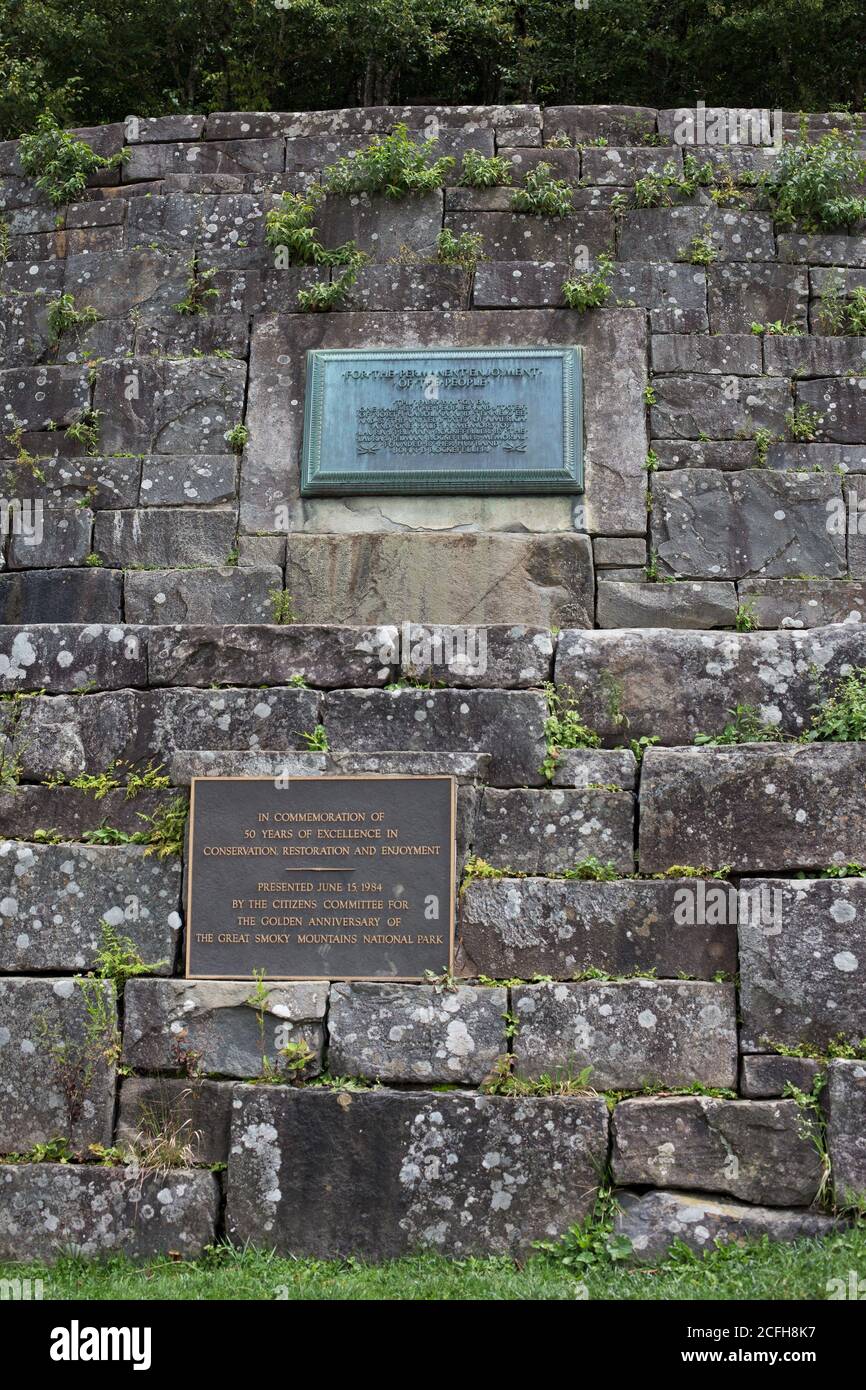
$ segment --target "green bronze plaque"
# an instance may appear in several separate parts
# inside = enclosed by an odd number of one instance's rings
[[[316,349],[308,352],[301,494],[576,493],[583,488],[582,349],[573,346],[395,350]]]

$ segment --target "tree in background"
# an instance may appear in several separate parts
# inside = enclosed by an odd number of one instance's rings
[[[863,108],[866,8],[860,0],[589,0],[585,9],[568,0],[250,0],[0,0],[0,134],[7,139],[33,127],[40,112],[48,108],[65,125],[95,124],[140,115],[223,109],[313,109],[349,105],[520,101],[689,105],[700,97],[710,105],[797,109]]]

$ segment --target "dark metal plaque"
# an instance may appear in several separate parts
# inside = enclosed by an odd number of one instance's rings
[[[573,347],[478,348],[467,349],[369,350],[318,349],[307,352],[306,398],[301,490],[304,495],[360,493],[575,493],[583,487],[583,443],[581,349]]]
[[[284,777],[277,778],[235,777],[194,778],[191,787],[186,928],[186,978],[250,978],[262,970],[268,979],[321,979],[418,980],[453,967],[456,787],[449,776]]]

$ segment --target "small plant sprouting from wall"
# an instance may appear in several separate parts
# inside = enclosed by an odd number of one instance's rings
[[[280,625],[292,624],[297,621],[293,597],[284,590],[275,588],[268,593],[271,604],[273,623]]]
[[[58,125],[50,113],[44,113],[37,121],[35,131],[20,137],[19,158],[24,171],[35,178],[36,185],[56,207],[73,200],[82,195],[90,176],[97,172],[117,167],[130,153],[125,148],[108,157],[99,156],[85,141],[77,139]]]
[[[561,751],[577,748],[598,747],[601,742],[600,736],[582,722],[575,694],[565,687],[559,689],[549,681],[544,688],[548,711],[544,726],[547,753],[540,769],[548,781],[552,780]]]
[[[103,412],[88,407],[82,413],[79,419],[68,426],[65,431],[66,438],[80,444],[88,455],[93,456],[98,453],[100,440],[100,419]]]
[[[217,271],[212,268],[202,269],[199,263],[198,257],[195,253],[189,263],[189,271],[184,298],[173,305],[176,312],[183,316],[192,317],[207,313],[211,301],[219,298],[219,291],[212,283]]]
[[[458,266],[470,273],[474,271],[481,256],[481,248],[483,244],[483,236],[479,233],[464,232],[456,235],[450,228],[444,228],[438,235],[436,247],[437,259],[440,264]]]
[[[820,414],[812,410],[804,404],[799,404],[787,412],[785,419],[788,433],[791,439],[797,442],[812,442],[817,438],[822,422]]]
[[[553,168],[549,163],[542,161],[526,174],[522,187],[515,190],[512,199],[512,211],[545,217],[561,218],[567,216],[573,209],[573,189],[567,181],[554,179]]]
[[[312,731],[300,732],[299,736],[303,741],[308,751],[317,752],[329,752],[329,746],[328,736],[325,726],[319,722]]]
[[[512,183],[513,173],[513,166],[510,160],[500,156],[486,156],[475,150],[470,149],[463,156],[460,174],[458,182],[460,186],[475,188],[485,188],[507,186]]]
[[[229,428],[224,434],[224,439],[233,452],[240,454],[249,441],[250,435],[248,427],[243,422],[238,422]]]
[[[838,274],[828,278],[817,315],[817,325],[821,333],[830,336],[847,335],[866,336],[866,286],[856,286],[849,294],[845,294],[843,282]]]
[[[77,310],[72,293],[63,293],[48,307],[47,318],[50,337],[53,344],[57,345],[65,334],[72,332],[79,333],[99,320],[98,312],[90,305]]]
[[[595,269],[564,281],[561,288],[562,296],[566,306],[579,312],[601,307],[608,301],[612,292],[611,280],[614,266],[612,257],[605,255],[599,255]]]
[[[767,197],[774,220],[779,227],[797,226],[807,233],[818,233],[845,227],[866,216],[866,199],[859,194],[858,187],[866,177],[866,160],[858,147],[855,134],[832,130],[814,143],[810,143],[804,126],[799,141],[783,144],[772,169],[762,177],[761,185]]]
[[[866,667],[862,667],[839,680],[833,692],[815,711],[811,727],[803,736],[804,741],[866,741]]]

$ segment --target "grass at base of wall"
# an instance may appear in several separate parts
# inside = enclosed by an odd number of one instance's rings
[[[765,1241],[746,1247],[726,1247],[699,1258],[682,1253],[647,1271],[607,1262],[576,1270],[542,1254],[518,1268],[507,1258],[453,1260],[427,1255],[372,1265],[353,1260],[334,1261],[296,1260],[221,1246],[197,1262],[159,1260],[137,1265],[121,1256],[101,1262],[68,1256],[53,1266],[0,1264],[0,1279],[21,1278],[42,1279],[44,1299],[56,1299],[366,1301],[389,1300],[500,1300],[504,1301],[565,1300],[587,1297],[591,1300],[827,1300],[833,1288],[849,1287],[851,1271],[866,1279],[866,1227],[862,1224],[823,1240],[807,1240],[792,1244],[775,1244]]]

